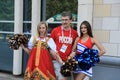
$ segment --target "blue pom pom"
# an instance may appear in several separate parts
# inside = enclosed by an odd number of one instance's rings
[[[94,67],[96,62],[97,64],[100,60],[98,56],[98,50],[92,49],[88,49],[88,48],[84,50],[84,52],[75,56],[75,60],[78,61],[78,66],[83,70],[89,70],[93,65]]]

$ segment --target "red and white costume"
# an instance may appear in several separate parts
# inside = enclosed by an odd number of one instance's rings
[[[49,51],[48,52],[48,48],[49,46],[52,50],[56,51],[56,46],[52,38],[49,39],[45,38],[39,39],[41,38],[35,38],[35,39],[37,42],[36,46],[33,46],[32,44],[34,40],[34,36],[33,38],[32,36],[28,44],[28,48],[31,49],[30,55],[28,60],[28,64],[27,65],[24,77],[24,80],[56,80],[56,78],[53,65],[52,62]]]

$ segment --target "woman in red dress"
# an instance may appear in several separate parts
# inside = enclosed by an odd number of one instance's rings
[[[20,46],[28,53],[29,53],[30,56],[29,57],[28,62],[25,73],[24,78],[24,80],[56,80],[56,78],[53,65],[52,63],[51,56],[52,54],[52,57],[56,58],[57,60],[61,62],[61,59],[60,61],[58,54],[57,56],[56,46],[52,38],[47,37],[47,26],[45,22],[40,22],[37,27],[37,36],[32,36],[29,41],[28,44],[28,48],[27,48],[22,45]]]

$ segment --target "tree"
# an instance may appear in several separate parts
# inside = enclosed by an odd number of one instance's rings
[[[11,21],[12,20],[13,22],[14,18],[14,0],[1,0],[0,3],[0,20],[6,20],[9,21],[7,20]],[[0,26],[0,31],[13,31],[14,29],[13,25],[15,24],[11,23],[2,23],[1,21]]]
[[[77,14],[78,0],[46,0],[46,19],[48,19],[53,16],[64,11],[69,11],[69,12]]]
[[[0,20],[14,20],[14,0],[1,0],[0,3]]]

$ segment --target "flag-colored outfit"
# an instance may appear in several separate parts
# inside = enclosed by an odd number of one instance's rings
[[[77,48],[77,54],[82,54],[86,48],[92,49],[93,45],[92,44],[91,38],[90,36],[86,42],[81,42],[81,38],[82,40],[81,36],[79,40],[78,39]],[[89,76],[92,76],[92,68],[91,68],[88,70],[83,70],[79,68],[78,68],[73,72],[76,73],[83,73]],[[76,56],[77,56],[77,55],[76,54]]]
[[[37,40],[37,44],[33,47],[32,48],[32,43],[34,39],[33,38],[35,37],[32,37],[29,42],[28,44],[28,48],[32,50],[31,51],[28,61],[28,62],[25,73],[24,78],[24,80],[56,80],[56,77],[54,72],[54,68],[52,63],[50,53],[49,55],[48,47],[49,47],[55,51],[56,51],[55,48],[56,50],[56,46],[54,46],[54,42],[51,37],[48,41],[48,39],[44,38],[42,40],[39,38],[35,40]]]

